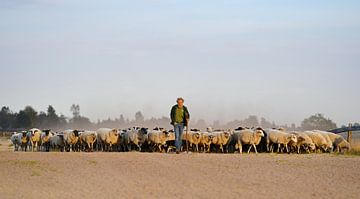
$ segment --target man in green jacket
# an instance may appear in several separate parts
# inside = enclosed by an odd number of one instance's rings
[[[171,121],[171,123],[174,127],[175,139],[176,153],[179,154],[182,144],[182,135],[184,128],[184,126],[187,126],[190,118],[190,115],[186,106],[182,105],[184,104],[184,99],[180,97],[178,98],[177,99],[177,104],[172,107],[170,115]]]

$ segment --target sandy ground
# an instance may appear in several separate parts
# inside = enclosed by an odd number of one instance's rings
[[[124,153],[64,153],[54,152],[48,153],[12,152],[7,141],[2,140],[0,147],[0,199],[15,198],[156,198],[294,198],[360,198],[360,156],[333,155],[327,154],[296,155],[278,154],[178,154],[140,153],[136,152]]]

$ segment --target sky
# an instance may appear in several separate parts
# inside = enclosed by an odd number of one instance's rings
[[[323,113],[339,125],[360,121],[360,1],[310,0],[295,1],[287,0],[181,0],[111,0],[103,1],[81,0],[0,0],[0,106],[8,106],[15,112],[29,105],[44,112],[51,103],[59,113],[71,116],[70,107],[74,103],[80,105],[82,115],[89,117],[92,121],[117,117],[121,114],[132,119],[136,111],[143,111],[145,118],[168,116],[172,105],[178,96],[183,96],[193,119],[203,118],[210,122],[217,120],[223,123],[235,119],[242,119],[250,115],[256,115],[281,124],[300,124],[303,119],[315,113]]]

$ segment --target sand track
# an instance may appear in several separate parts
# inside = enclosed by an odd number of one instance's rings
[[[156,198],[287,198],[293,197],[310,198],[360,198],[360,157],[328,154],[299,155],[293,154],[243,154],[168,154],[131,152],[127,153],[68,153],[52,152],[48,153],[16,152],[9,151],[7,146],[2,145],[0,156],[0,199],[15,198]]]

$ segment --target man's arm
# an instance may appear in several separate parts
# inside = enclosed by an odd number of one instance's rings
[[[175,120],[175,107],[174,105],[171,109],[170,116],[171,122],[172,124]]]
[[[185,118],[186,120],[190,120],[190,115],[188,110],[187,107],[183,106],[185,107]]]

